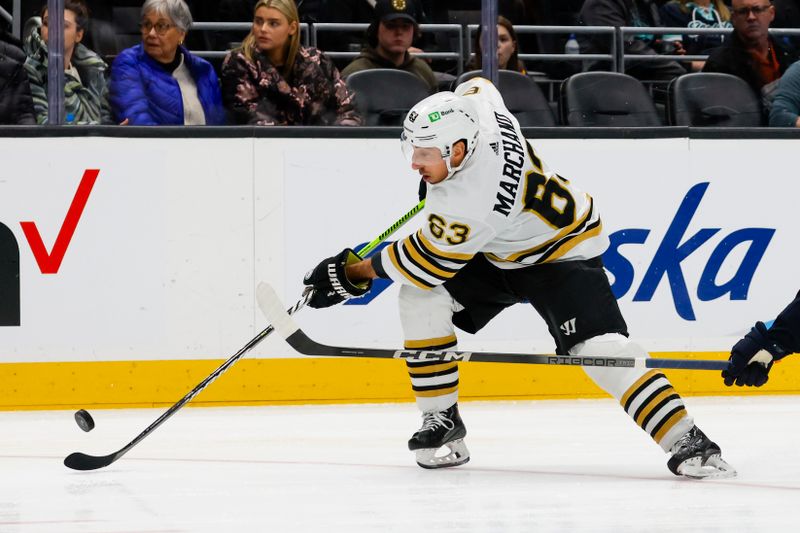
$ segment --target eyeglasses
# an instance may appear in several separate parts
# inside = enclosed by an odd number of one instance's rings
[[[773,6],[769,5],[764,6],[743,7],[731,10],[733,14],[743,17],[747,17],[752,12],[754,16],[758,16],[764,13],[772,7]]]
[[[158,22],[154,24],[150,21],[143,21],[139,23],[139,27],[142,34],[147,35],[155,28],[157,35],[164,35],[167,31],[176,25],[164,22]]]

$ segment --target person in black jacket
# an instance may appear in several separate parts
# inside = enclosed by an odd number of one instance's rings
[[[750,332],[733,346],[729,362],[729,367],[722,372],[725,385],[750,386],[760,387],[768,381],[768,376],[774,362],[792,353],[800,352],[800,291],[791,303],[778,315],[773,324],[769,329],[761,322],[757,322]]]
[[[611,26],[618,27],[627,26],[654,27],[661,26],[656,3],[651,0],[586,0],[580,12],[580,21],[583,26]],[[644,81],[667,81],[687,72],[677,61],[665,60],[629,61],[625,63],[625,73]],[[684,53],[681,47],[661,49],[661,41],[652,35],[641,35],[633,36],[627,35],[625,43],[625,55],[655,55],[661,52],[676,54]],[[582,53],[609,53],[611,40],[609,35],[586,36],[582,34],[579,38]],[[605,61],[591,64],[588,70],[611,70],[611,62]]]
[[[9,125],[36,125],[29,81],[24,69],[24,63],[26,59],[25,53],[20,49],[19,44],[12,36],[0,30],[0,124]]]
[[[756,92],[764,97],[767,107],[771,100],[770,96],[776,87],[777,81],[791,64],[799,58],[798,53],[787,48],[768,35],[768,30],[775,15],[775,9],[768,0],[732,0],[732,21],[734,28],[733,34],[723,45],[712,50],[703,69],[704,72],[720,72],[735,75],[745,80]]]

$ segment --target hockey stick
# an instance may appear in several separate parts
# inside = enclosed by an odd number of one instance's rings
[[[496,352],[475,352],[450,350],[440,351],[416,350],[397,350],[374,348],[343,347],[320,344],[309,338],[282,307],[282,303],[272,287],[262,282],[257,286],[256,296],[259,307],[275,328],[295,350],[304,355],[373,358],[405,359],[415,361],[459,361],[515,363],[566,366],[640,368],[711,370],[722,370],[728,367],[728,361],[716,360],[700,360],[583,356],[569,356]]]
[[[265,338],[271,334],[275,328],[271,325],[259,333],[237,352],[215,370],[206,378],[165,412],[129,443],[117,451],[105,456],[94,456],[79,452],[72,453],[64,459],[65,466],[75,470],[93,470],[105,467],[118,460],[197,395],[226,371],[242,357]],[[425,207],[424,199],[383,232],[375,239],[361,248],[356,253],[361,257],[365,257],[392,234]],[[288,316],[295,313],[305,306],[311,293],[305,293],[298,302],[286,311],[280,310]]]

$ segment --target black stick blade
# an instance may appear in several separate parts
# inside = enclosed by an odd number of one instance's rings
[[[64,458],[64,465],[71,469],[83,471],[100,469],[109,465],[115,461],[117,457],[117,453],[100,457],[88,455],[80,452],[75,452]]]

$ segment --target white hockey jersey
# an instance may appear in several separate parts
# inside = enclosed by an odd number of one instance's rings
[[[491,82],[483,78],[475,78],[458,86],[454,93],[472,99],[479,113],[480,132],[476,148],[463,167],[449,178],[437,184],[428,184],[423,227],[415,233],[382,249],[380,264],[388,276],[395,281],[430,289],[453,277],[476,253],[483,253],[499,268],[517,268],[550,262],[594,258],[608,247],[608,239],[602,230],[602,223],[590,196],[580,191],[565,179],[549,171],[523,136],[518,122],[506,108],[500,94]]]

